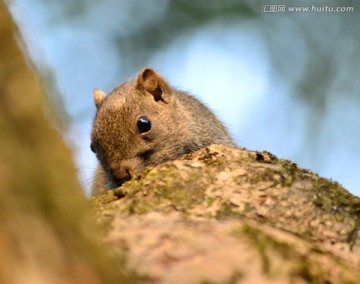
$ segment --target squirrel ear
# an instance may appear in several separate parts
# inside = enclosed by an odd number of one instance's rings
[[[137,89],[142,90],[144,90],[150,93],[154,97],[155,101],[159,101],[160,100],[166,103],[168,103],[169,96],[171,88],[169,86],[163,78],[154,71],[151,69],[146,68],[139,72],[139,73],[137,77]]]
[[[103,101],[106,96],[106,94],[102,91],[98,89],[94,89],[94,100],[96,108],[99,109],[99,108]]]

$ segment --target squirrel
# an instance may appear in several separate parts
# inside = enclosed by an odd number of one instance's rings
[[[92,195],[96,195],[107,190],[116,188],[140,173],[148,166],[154,166],[200,149],[211,144],[221,144],[235,147],[235,144],[224,126],[207,107],[189,94],[171,87],[158,73],[151,69],[146,68],[139,72],[136,79],[124,83],[115,89],[109,95],[98,89],[94,89],[94,100],[97,111],[93,123],[90,148],[96,154],[99,164],[95,171],[92,189]]]

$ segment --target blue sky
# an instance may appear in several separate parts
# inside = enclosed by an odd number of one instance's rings
[[[279,78],[271,77],[269,54],[256,20],[231,19],[224,21],[216,20],[180,36],[164,49],[154,53],[152,57],[139,68],[146,66],[153,67],[163,75],[172,85],[190,92],[204,102],[216,113],[229,129],[239,146],[254,150],[267,150],[281,158],[293,160],[302,167],[310,169],[323,176],[337,181],[354,194],[360,195],[360,182],[357,176],[356,161],[360,158],[359,143],[351,134],[355,127],[360,127],[359,106],[354,104],[345,97],[341,97],[329,102],[330,115],[326,117],[322,131],[315,136],[317,147],[312,147],[315,142],[305,138],[306,131],[305,122],[310,114],[306,107],[288,95],[291,90],[289,84]],[[91,124],[95,111],[92,98],[93,89],[98,88],[109,91],[128,78],[136,75],[120,68],[118,49],[108,37],[114,30],[124,28],[124,33],[131,32],[123,26],[139,30],[151,20],[151,13],[144,10],[140,21],[133,21],[126,9],[133,9],[130,1],[122,1],[125,5],[121,11],[114,11],[111,1],[104,1],[101,5],[97,4],[80,18],[70,22],[53,20],[61,18],[61,11],[52,9],[41,1],[16,0],[12,6],[12,10],[19,23],[34,60],[44,66],[50,67],[53,71],[67,111],[72,119],[72,123],[66,137],[73,150],[80,178],[88,192],[96,162],[95,158],[89,148]],[[155,11],[160,14],[165,12],[166,0],[163,8]]]

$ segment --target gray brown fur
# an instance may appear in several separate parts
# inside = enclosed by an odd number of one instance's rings
[[[98,90],[94,91],[94,98],[97,109],[92,131],[92,148],[100,162],[94,177],[93,194],[117,187],[134,176],[140,173],[148,166],[154,166],[169,160],[173,160],[184,154],[200,149],[211,144],[221,144],[231,146],[236,146],[225,128],[210,110],[193,97],[183,92],[170,87],[162,77],[150,69],[144,69],[138,75],[136,79],[121,85],[107,95]],[[151,122],[152,127],[150,131],[141,134],[137,128],[137,118],[145,115]]]

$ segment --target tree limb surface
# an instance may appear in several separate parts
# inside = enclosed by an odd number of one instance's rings
[[[286,160],[281,160],[267,152],[257,152],[212,145],[199,151],[148,170],[145,174],[104,195],[93,198],[91,202],[96,211],[98,223],[107,228],[106,243],[126,255],[126,268],[137,273],[139,283],[360,283],[360,199],[350,194],[337,183],[320,177],[312,172],[298,168],[296,164]]]

